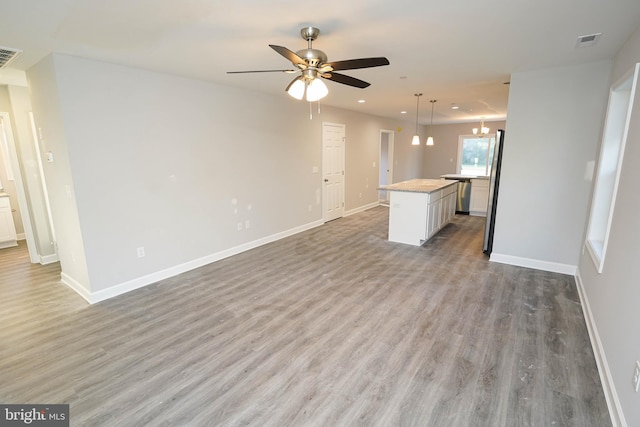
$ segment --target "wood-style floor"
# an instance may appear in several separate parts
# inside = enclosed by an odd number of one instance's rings
[[[92,306],[60,283],[58,266],[30,266],[24,246],[0,251],[0,403],[70,403],[72,426],[351,426],[611,426],[573,277],[488,262],[481,250],[484,218],[458,216],[432,241],[421,248],[386,242],[388,209],[377,207]]]

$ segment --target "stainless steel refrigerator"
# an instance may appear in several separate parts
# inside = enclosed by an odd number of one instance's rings
[[[489,190],[487,211],[484,240],[483,245],[483,252],[490,256],[492,251],[497,205],[501,166],[505,132],[501,129],[497,129],[492,162],[489,181]]]

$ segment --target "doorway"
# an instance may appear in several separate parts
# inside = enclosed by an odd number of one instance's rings
[[[345,141],[346,125],[340,124],[323,122],[322,128],[323,152],[323,188],[322,192],[323,196],[323,217],[324,223],[342,217],[344,214],[344,173]]]
[[[34,125],[32,115],[28,116],[29,122],[23,117],[15,121],[22,143],[20,152],[16,144],[14,131],[11,118],[8,112],[0,112],[0,134],[3,145],[6,145],[5,165],[3,167],[10,172],[13,189],[12,208],[18,208],[20,214],[17,218],[20,222],[23,233],[19,233],[18,240],[24,239],[31,263],[47,264],[58,261],[55,245],[52,234],[53,230],[49,208],[37,137],[34,132]],[[28,144],[30,138],[34,145]]]
[[[393,164],[394,132],[390,130],[380,130],[380,137],[379,160],[379,187],[393,183]],[[380,189],[378,198],[380,204],[388,205],[389,201],[389,192]]]

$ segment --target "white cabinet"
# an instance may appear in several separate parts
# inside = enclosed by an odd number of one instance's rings
[[[489,193],[489,179],[471,179],[471,191],[469,211],[469,215],[482,216],[486,216],[487,214],[488,199]]]
[[[0,248],[3,248],[13,246],[17,246],[17,237],[14,223],[10,204],[9,197],[5,196],[0,196]]]
[[[430,194],[429,197],[428,209],[427,228],[427,239],[431,237],[439,231],[443,224],[442,194],[442,190]]]
[[[390,191],[389,237],[389,241],[419,246],[433,236],[447,224],[455,214],[457,191],[457,182],[438,190],[430,192]]]

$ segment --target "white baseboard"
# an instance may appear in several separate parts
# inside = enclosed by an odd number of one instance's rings
[[[53,255],[39,256],[40,262],[40,264],[44,265],[54,263],[59,261],[59,258],[57,254],[51,254]]]
[[[18,241],[22,240],[26,240],[26,236],[25,233],[18,233],[16,237],[16,238]]]
[[[589,335],[605,397],[609,411],[613,427],[627,427],[627,425],[619,400],[603,347],[584,287],[579,271],[575,275],[576,284],[580,299]]]
[[[344,213],[344,217],[345,217],[359,213],[378,206],[380,205],[380,202],[375,202],[369,204],[358,207],[359,208],[352,209]]]
[[[490,261],[517,266],[552,272],[571,275],[575,276],[577,270],[577,266],[557,263],[533,259],[501,254],[493,252],[490,256]]]
[[[90,290],[88,290],[82,285],[77,281],[67,274],[63,272],[61,274],[61,282],[70,288],[77,293],[88,302],[92,303]]]
[[[82,286],[74,285],[67,283],[63,280],[68,286],[75,290],[88,301],[92,304],[111,298],[157,282],[223,259],[249,250],[319,226],[324,224],[323,220],[319,220],[250,242],[181,264],[112,286],[108,288],[94,292],[92,292],[85,296],[86,291]]]

